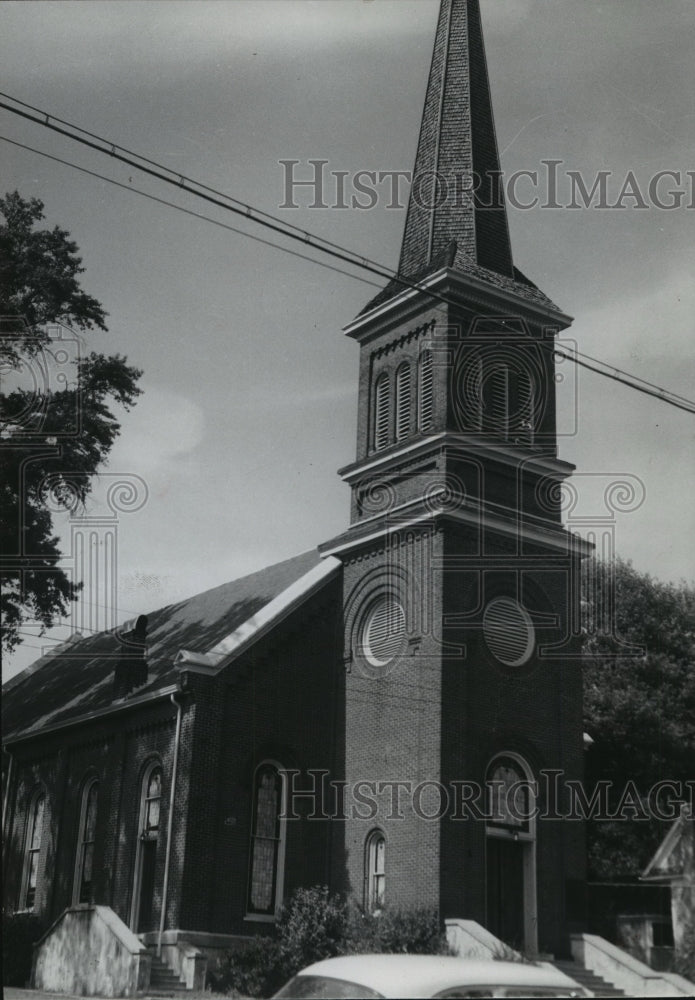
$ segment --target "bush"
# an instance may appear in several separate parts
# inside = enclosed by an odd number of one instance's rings
[[[675,971],[690,981],[695,981],[695,938],[684,941],[681,947],[677,950],[675,958]]]
[[[339,895],[330,895],[327,886],[316,886],[309,889],[298,889],[281,915],[277,924],[279,949],[282,963],[288,978],[304,967],[312,963],[341,953],[346,931],[347,910]]]
[[[268,996],[277,991],[286,979],[281,971],[278,943],[274,938],[255,936],[245,947],[227,953],[219,969],[214,973],[209,974],[209,985],[214,991],[229,994],[255,997]]]
[[[346,933],[341,954],[372,953],[450,954],[451,950],[435,909],[423,907],[397,910],[384,909],[378,914],[365,914],[355,906],[349,910]]]
[[[275,938],[255,937],[247,947],[227,954],[223,967],[210,981],[214,989],[254,996],[269,995],[304,967],[322,959],[345,954],[376,953],[450,954],[450,950],[435,909],[383,910],[377,915],[364,913],[354,905],[347,904],[337,895],[331,895],[324,885],[296,891],[277,921]]]
[[[47,926],[46,921],[31,913],[8,913],[3,910],[2,926],[3,948],[3,985],[9,986],[24,987],[28,982],[31,976],[33,952],[33,944],[40,938]]]

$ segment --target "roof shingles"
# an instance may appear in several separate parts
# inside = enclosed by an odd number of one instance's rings
[[[174,659],[181,648],[205,652],[241,625],[320,562],[318,551],[312,550],[148,614],[147,662],[148,666],[148,683],[135,691],[137,695],[159,690],[175,681]],[[125,630],[126,626],[111,632],[106,632],[76,641],[37,661],[4,686],[2,712],[3,739],[8,740],[20,733],[38,730],[109,706],[113,700],[113,672],[122,652],[119,634]]]

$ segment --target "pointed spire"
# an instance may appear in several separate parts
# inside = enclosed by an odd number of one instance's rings
[[[398,272],[407,277],[423,274],[436,267],[447,266],[463,269],[468,265],[475,264],[511,278],[514,274],[491,101],[478,0],[441,0],[441,4]],[[470,187],[475,183],[477,189],[474,194]]]

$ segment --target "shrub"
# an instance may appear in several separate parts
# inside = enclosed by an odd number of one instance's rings
[[[385,907],[379,914],[366,914],[353,906],[349,911],[346,934],[343,943],[342,953],[400,953],[423,954],[450,954],[451,950],[435,909],[423,907],[408,909],[391,910]]]
[[[690,981],[695,981],[695,937],[689,940],[685,940],[676,953],[675,960],[675,971]]]
[[[9,986],[24,987],[29,981],[31,974],[33,951],[33,945],[41,936],[47,926],[46,921],[31,913],[8,913],[3,910],[2,925],[3,949],[3,985]]]
[[[330,895],[327,886],[316,886],[309,889],[299,889],[281,914],[277,927],[281,961],[288,978],[307,965],[319,960],[337,955],[341,952],[346,929],[346,908],[339,895]]]
[[[229,994],[256,997],[269,996],[283,984],[286,978],[281,971],[279,950],[277,940],[268,937],[256,936],[246,946],[227,953],[218,970],[209,974],[209,985],[214,991]]]
[[[378,924],[378,936],[382,951],[391,953],[400,952],[415,954],[450,954],[451,950],[444,932],[441,927],[437,911],[433,908],[421,907],[417,908],[391,911],[387,908],[375,919]]]
[[[301,969],[314,962],[337,955],[363,953],[382,953],[450,954],[450,949],[435,910],[426,908],[395,910],[384,909],[378,915],[366,914],[354,905],[347,904],[337,895],[331,895],[326,886],[316,886],[309,889],[298,889],[282,912],[276,924],[276,938],[254,937],[247,947],[228,953],[220,971],[210,977],[211,986],[217,990],[239,993],[254,997],[271,994]]]
[[[515,962],[523,964],[534,964],[532,959],[523,952],[515,949],[509,945],[503,942],[498,942],[493,951],[492,958],[494,961]]]

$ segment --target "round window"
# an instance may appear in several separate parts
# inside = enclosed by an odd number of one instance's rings
[[[381,599],[374,605],[367,616],[363,629],[363,637],[362,641],[364,655],[369,664],[375,667],[384,667],[403,651],[406,635],[405,613],[401,604],[392,599]]]
[[[486,644],[493,656],[504,665],[513,667],[523,665],[530,657],[533,651],[535,637],[533,624],[527,611],[517,601],[504,597],[500,597],[492,600],[487,606],[483,615],[483,631]]]

